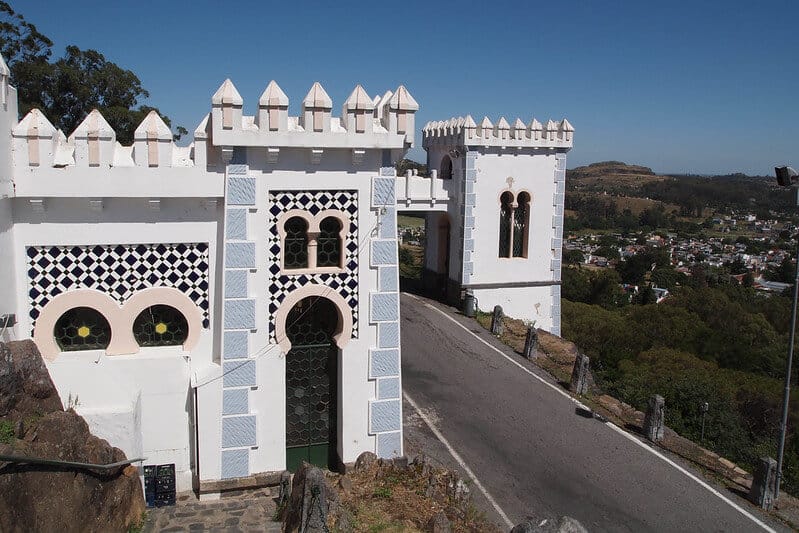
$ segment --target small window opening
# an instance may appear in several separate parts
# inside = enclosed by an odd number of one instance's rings
[[[111,329],[108,321],[99,311],[88,307],[77,307],[65,312],[57,321],[54,330],[54,336],[57,344],[62,351],[75,351],[105,349],[109,345],[111,337]]]
[[[499,233],[499,257],[510,257],[511,245],[511,236],[512,226],[511,224],[513,195],[509,192],[504,192],[500,199],[501,203],[500,210]]]
[[[529,232],[529,208],[530,198],[529,194],[525,192],[520,192],[517,198],[517,205],[514,210],[513,219],[513,257],[527,257],[527,244]]]
[[[173,307],[165,305],[154,305],[142,311],[137,317],[133,325],[134,337],[139,346],[159,346],[182,345],[188,337],[188,322],[182,313]]]
[[[284,249],[284,265],[286,269],[299,269],[308,267],[308,236],[307,232],[308,228],[307,222],[302,217],[292,217],[286,221],[284,228],[286,233]]]
[[[340,233],[342,228],[341,221],[334,217],[327,217],[320,223],[320,232],[317,241],[317,267],[338,267],[341,263],[341,244]]]

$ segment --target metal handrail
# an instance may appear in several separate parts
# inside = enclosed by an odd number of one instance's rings
[[[10,455],[4,455],[0,454],[0,462],[22,463],[31,464],[40,464],[52,466],[67,466],[79,468],[96,469],[107,471],[121,466],[125,466],[135,462],[146,461],[146,457],[130,459],[113,463],[105,464],[97,464],[58,460],[35,457],[18,456]]]

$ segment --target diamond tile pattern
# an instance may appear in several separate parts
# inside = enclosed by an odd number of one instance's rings
[[[274,316],[280,304],[290,292],[307,284],[319,284],[329,286],[344,298],[352,311],[353,325],[352,338],[358,338],[358,266],[359,262],[358,227],[358,191],[340,190],[338,191],[271,191],[269,195],[270,210],[269,215],[269,290],[270,340],[275,340]],[[346,214],[350,223],[344,241],[344,272],[335,274],[300,274],[290,275],[280,271],[281,257],[281,246],[277,223],[280,216],[291,209],[303,209],[314,215],[323,210],[339,210]]]
[[[42,309],[53,297],[66,291],[81,288],[95,289],[106,293],[121,304],[131,297],[136,291],[152,287],[174,287],[187,295],[202,311],[204,328],[209,328],[209,248],[207,243],[54,246],[31,246],[26,248],[29,288],[30,316],[34,325]]]

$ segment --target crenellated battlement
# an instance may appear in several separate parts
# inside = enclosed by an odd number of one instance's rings
[[[422,131],[424,148],[438,145],[447,146],[483,146],[551,148],[572,148],[574,127],[565,119],[558,121],[548,120],[544,126],[535,117],[526,125],[519,117],[511,124],[502,116],[495,124],[486,116],[477,124],[470,115],[442,121],[433,121],[426,124]]]
[[[318,163],[326,148],[352,149],[353,163],[358,164],[366,149],[406,150],[414,145],[414,114],[420,107],[403,85],[374,98],[370,97],[361,85],[357,85],[342,105],[340,117],[332,117],[333,101],[320,83],[315,82],[301,103],[300,115],[293,117],[288,116],[289,98],[274,80],[269,83],[258,100],[257,113],[251,117],[243,114],[244,101],[231,80],[227,78],[211,98],[211,110],[194,131],[193,142],[188,146],[178,146],[174,141],[170,129],[155,111],[151,111],[136,129],[132,145],[124,146],[117,141],[117,134],[99,110],[93,109],[69,136],[55,127],[39,109],[33,109],[18,123],[9,114],[13,167],[17,170],[25,168],[31,170],[81,168],[203,168],[224,163],[224,156],[219,149],[240,146],[267,147],[269,163],[276,162],[281,148],[309,148],[312,163]],[[0,91],[4,100],[16,94],[9,91],[9,70],[0,57]]]
[[[184,147],[176,146],[169,128],[155,111],[151,111],[134,132],[134,143],[130,146],[122,146],[116,139],[116,133],[100,112],[96,109],[92,110],[69,137],[54,127],[41,111],[33,108],[11,131],[13,142],[13,163],[15,168],[41,168],[94,167],[98,168],[121,167],[193,167],[195,162],[191,156],[195,144]]]
[[[340,118],[332,116],[333,101],[319,82],[315,82],[301,102],[300,115],[293,117],[288,115],[289,99],[274,79],[269,83],[259,99],[257,115],[249,116],[243,114],[244,101],[231,80],[227,78],[212,97],[212,109],[209,121],[211,134],[216,146],[259,146],[277,150],[283,147],[308,147],[319,150],[327,148],[351,148],[407,149],[414,145],[414,114],[420,107],[403,85],[394,90],[372,99],[361,85],[357,85],[342,105]]]

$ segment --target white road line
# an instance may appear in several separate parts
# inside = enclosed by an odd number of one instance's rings
[[[605,425],[652,454],[658,457],[684,474],[715,495],[765,530],[771,533],[776,533],[776,531],[743,508],[700,479],[659,452],[645,444],[611,422],[606,422]],[[479,341],[540,382],[583,409],[590,409],[558,387],[548,382],[479,336],[455,319],[440,309],[407,292],[403,292],[403,294],[420,302],[425,306],[437,312],[467,332]]]
[[[483,494],[496,511],[501,517],[509,528],[513,528],[515,524],[512,522],[469,467],[440,431],[421,409],[418,405],[407,393],[403,392],[404,397],[416,411],[429,428],[468,475],[473,483]]]

